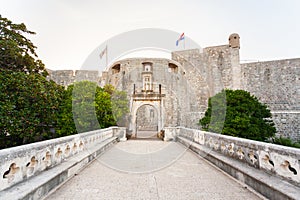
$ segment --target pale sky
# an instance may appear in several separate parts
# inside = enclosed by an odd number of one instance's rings
[[[97,47],[113,37],[128,31],[144,28],[153,28],[166,29],[178,33],[178,38],[181,32],[202,47],[227,44],[229,34],[237,32],[241,39],[240,60],[260,60],[258,61],[300,57],[300,1],[294,0],[217,0],[132,0],[123,1],[118,0],[0,0],[0,14],[16,23],[24,22],[29,29],[38,34],[29,37],[38,48],[37,52],[39,57],[49,69],[80,69],[87,58]]]

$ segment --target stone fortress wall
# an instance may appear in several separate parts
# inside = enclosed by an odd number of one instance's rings
[[[99,82],[100,78],[98,74],[98,71],[80,70],[55,70],[55,71],[47,69],[47,70],[49,74],[48,79],[52,80],[58,84],[65,86],[67,86],[75,82],[78,82],[86,80],[94,82]]]
[[[138,107],[144,104],[152,105],[159,112],[159,128],[171,126],[183,126],[193,128],[200,128],[197,124],[198,120],[202,117],[207,107],[208,98],[219,92],[224,88],[237,89],[243,89],[258,97],[260,101],[267,104],[271,111],[275,122],[278,134],[291,138],[294,140],[300,140],[300,127],[299,123],[300,115],[300,59],[290,59],[274,61],[247,63],[240,64],[239,55],[240,44],[238,34],[232,34],[229,38],[229,44],[204,48],[202,52],[198,49],[194,49],[172,52],[172,60],[159,58],[133,58],[117,61],[111,65],[107,71],[103,72],[100,78],[97,71],[83,71],[79,70],[75,71],[69,70],[49,71],[49,78],[62,85],[68,85],[76,81],[87,80],[96,82],[100,85],[110,84],[114,85],[117,89],[126,91],[130,100],[131,118],[129,129],[134,131],[136,125],[134,120]],[[145,83],[146,77],[150,77],[150,83]],[[151,84],[151,88],[144,88],[146,84]],[[149,71],[144,68],[148,65],[150,66]]]
[[[118,61],[112,65],[108,72],[104,73],[101,80],[101,85],[110,84],[114,85],[119,90],[126,91],[130,100],[130,105],[129,105],[131,113],[129,125],[129,130],[134,132],[136,124],[136,113],[139,107],[143,105],[151,105],[159,115],[159,129],[168,126],[176,126],[183,125],[180,112],[182,111],[186,112],[192,110],[194,106],[198,105],[194,103],[196,100],[196,95],[193,94],[189,85],[184,76],[184,71],[178,67],[179,64],[172,60],[155,58],[136,58],[132,59],[127,59]],[[149,77],[149,82],[145,83],[144,77]],[[145,63],[150,68],[148,69],[145,68]],[[164,97],[159,96],[164,94]]]
[[[241,69],[242,67],[244,72],[243,75],[244,89],[257,97],[262,102],[267,104],[272,113],[272,117],[277,129],[278,134],[286,136],[299,141],[300,139],[300,68],[300,59],[288,59],[284,60],[270,61],[264,62],[260,62],[241,64]]]

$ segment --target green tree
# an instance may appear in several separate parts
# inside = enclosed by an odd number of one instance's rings
[[[115,91],[115,87],[114,86],[110,84],[106,84],[105,86],[104,84],[103,90],[109,94],[112,95]]]
[[[72,108],[72,96],[74,85],[69,85],[67,89],[62,92],[63,99],[60,105],[59,112],[59,116],[57,120],[57,124],[58,124],[56,131],[58,136],[60,137],[69,135],[76,134],[77,132],[74,121],[73,117]]]
[[[21,71],[27,73],[38,73],[44,76],[48,74],[41,60],[38,59],[36,52],[35,53],[36,48],[30,40],[25,37],[26,34],[36,34],[33,32],[28,30],[24,23],[19,24],[15,24],[6,18],[3,18],[0,14],[0,67],[3,69],[9,69],[15,71]]]
[[[72,111],[74,120],[76,127],[78,133],[80,133],[93,130],[98,129],[100,128],[99,124],[97,120],[95,109],[95,94],[97,86],[96,83],[87,81],[82,81],[80,82],[76,82],[73,89],[72,94]]]
[[[251,139],[261,141],[267,141],[269,138],[274,136],[276,131],[274,124],[271,119],[271,115],[270,111],[267,106],[259,102],[257,98],[246,91],[240,90],[230,90],[226,89],[221,92],[210,98],[209,97],[208,108],[204,117],[200,119],[199,123],[204,130],[239,137]],[[222,118],[224,115],[226,111],[226,117]]]
[[[112,112],[112,108],[111,95],[102,88],[98,87],[96,83],[87,81],[80,81],[82,82],[75,83],[73,88],[72,95],[72,109],[73,117],[76,127],[77,132],[82,132],[94,130],[101,128],[105,128],[111,126],[116,125],[116,122]]]
[[[296,148],[300,148],[300,141],[296,142],[290,139],[291,138],[286,138],[281,136],[279,137],[272,138],[272,143],[280,145],[292,147]]]
[[[1,148],[25,144],[55,137],[54,130],[58,124],[56,122],[58,117],[59,109],[62,99],[61,93],[62,95],[63,88],[52,81],[48,81],[43,77],[37,74],[32,74],[28,75],[22,72],[17,72],[9,70],[0,70],[0,132]]]
[[[105,128],[116,125],[116,120],[121,118],[122,113],[128,112],[128,102],[126,98],[126,93],[121,91],[117,91],[113,86],[106,86],[103,88],[99,87],[96,83],[87,81],[81,81],[69,86],[64,93],[64,99],[60,107],[60,112],[58,120],[58,124],[57,133],[60,136],[64,136],[82,132],[89,131],[101,128]]]
[[[112,115],[118,126],[126,126],[128,123],[129,106],[129,102],[127,97],[127,93],[124,91],[119,91],[115,89],[113,85],[109,84],[106,84],[103,89],[106,92],[110,94],[111,98]]]
[[[129,106],[128,98],[127,97],[127,93],[124,91],[119,91],[115,90],[113,94],[111,96],[112,108],[112,112],[115,120],[118,126],[124,126],[128,125]]]
[[[114,126],[116,125],[116,121],[113,115],[112,108],[112,106],[111,95],[107,92],[102,89],[103,88],[97,87],[96,91],[95,100],[95,106],[97,118],[101,128],[105,128],[110,126]]]
[[[15,24],[0,15],[0,148],[5,148],[13,146],[25,144],[55,137],[69,135],[81,132],[104,128],[112,125],[116,125],[116,121],[113,115],[112,110],[111,94],[115,92],[119,94],[112,86],[107,86],[106,91],[98,86],[94,83],[86,81],[69,86],[66,90],[52,81],[46,81],[47,72],[43,64],[38,58],[35,52],[36,48],[30,40],[26,38],[26,34],[36,34],[28,30],[24,24]]]

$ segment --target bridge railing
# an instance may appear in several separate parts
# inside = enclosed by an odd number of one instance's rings
[[[252,140],[234,137],[192,129],[181,127],[169,128],[165,128],[165,140],[176,139],[177,136],[185,138],[192,142],[196,143],[205,147],[210,151],[214,151],[226,156],[232,158],[241,162],[244,162],[253,167],[263,170],[269,174],[279,176],[300,186],[300,149],[282,146],[269,143],[254,141]]]
[[[125,128],[111,127],[110,128],[102,129],[79,134],[34,143],[0,150],[0,191],[10,187],[33,176],[38,174],[61,163],[72,159],[72,156],[76,155],[83,151],[88,151],[92,147],[106,140],[115,136],[121,139],[124,139],[126,132]]]

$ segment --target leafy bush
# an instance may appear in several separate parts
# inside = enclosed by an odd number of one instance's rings
[[[122,114],[128,111],[128,102],[126,97],[126,93],[120,91],[116,91],[113,87],[109,87],[111,94],[106,91],[107,86],[104,89],[96,85],[96,83],[87,81],[81,81],[69,86],[65,92],[64,100],[60,108],[60,116],[58,120],[58,129],[57,131],[60,137],[61,136],[83,132],[89,131],[116,125]]]
[[[52,81],[48,81],[42,76],[38,74],[30,74],[28,75],[22,72],[16,72],[8,70],[0,70],[0,137],[3,142],[2,147],[6,147],[24,144],[51,138],[55,137],[54,130],[57,125],[57,120],[59,112],[59,108],[62,101],[62,96],[63,88]]]
[[[300,148],[300,142],[294,142],[289,138],[279,137],[279,138],[277,137],[273,139],[272,142],[272,143],[285,146],[291,147]]]
[[[246,91],[240,90],[230,90],[226,89],[219,93],[209,99],[208,104],[208,108],[206,112],[204,117],[200,119],[199,123],[204,130],[222,134],[251,139],[261,141],[267,141],[267,139],[274,136],[276,131],[274,124],[271,119],[271,115],[270,111],[267,106],[259,102],[257,98]]]
[[[111,85],[106,87],[109,92],[99,87],[94,83],[86,81],[80,82],[70,86],[66,90],[52,81],[46,81],[47,72],[42,61],[38,59],[36,52],[36,48],[32,42],[24,36],[27,34],[36,34],[28,30],[25,24],[15,24],[0,15],[0,120],[0,149],[58,137],[64,136],[111,126],[116,124],[116,122],[127,108],[126,94],[115,90]],[[110,91],[116,95],[115,104],[112,104]],[[114,116],[112,111],[113,107],[116,112]]]
[[[25,35],[30,34],[36,34],[33,32],[28,30],[24,23],[19,24],[15,24],[7,18],[3,18],[0,14],[0,67],[3,69],[7,69],[15,71],[23,72],[28,74],[32,74],[34,73],[39,74],[45,76],[48,74],[41,60],[39,60],[35,51],[37,49],[34,45],[30,40],[25,37]]]
[[[26,74],[22,72],[16,72],[8,70],[0,70],[0,148],[5,148],[34,142],[84,132],[116,125],[116,120],[120,118],[122,114],[128,111],[126,93],[114,90],[114,102],[113,104],[111,95],[95,83],[87,81],[78,82],[69,86],[66,90],[52,81],[48,81],[42,76],[38,74]],[[113,112],[113,105],[116,112]]]

